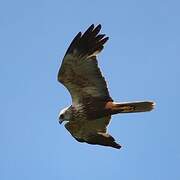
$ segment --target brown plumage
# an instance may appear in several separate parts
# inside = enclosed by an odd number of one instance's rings
[[[80,31],[74,38],[65,54],[63,61],[58,73],[58,81],[62,83],[66,87],[70,93],[72,98],[72,104],[69,108],[64,109],[60,112],[59,119],[60,123],[63,121],[68,121],[65,125],[66,128],[77,141],[81,142],[85,142],[91,144],[97,144],[105,146],[108,146],[119,149],[121,146],[115,142],[115,140],[112,136],[107,133],[107,127],[111,119],[111,115],[119,113],[126,113],[141,112],[150,111],[153,109],[154,103],[150,101],[138,102],[119,103],[115,103],[109,94],[106,82],[100,71],[96,57],[97,54],[100,53],[108,39],[104,34],[99,34],[101,28],[101,24],[95,27],[92,24],[83,35]]]

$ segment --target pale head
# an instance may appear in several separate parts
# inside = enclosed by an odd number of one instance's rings
[[[69,121],[71,118],[71,112],[70,107],[65,107],[67,108],[62,109],[59,114],[59,121],[60,125],[63,121]]]

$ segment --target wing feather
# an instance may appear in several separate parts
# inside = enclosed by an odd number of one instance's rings
[[[58,81],[62,83],[69,91],[72,97],[73,103],[81,103],[84,97],[98,98],[104,101],[108,100],[112,100],[109,94],[106,82],[100,71],[96,57],[96,53],[97,54],[103,49],[104,45],[108,39],[104,34],[99,34],[101,29],[101,25],[96,26],[95,28],[93,24],[86,30],[86,32],[82,35],[80,31],[73,40],[68,49],[66,53],[61,66],[58,73]]]
[[[115,140],[112,136],[107,133],[107,127],[110,121],[111,116],[105,116],[107,117],[100,118],[92,121],[92,120],[81,121],[75,120],[77,121],[70,121],[67,123],[65,125],[66,128],[75,139],[80,142],[85,142],[89,144],[95,144],[100,145],[113,147],[119,149],[121,146],[115,142]]]

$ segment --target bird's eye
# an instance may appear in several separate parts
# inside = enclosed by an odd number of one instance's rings
[[[64,115],[62,113],[60,116],[60,119],[63,119],[64,117]]]

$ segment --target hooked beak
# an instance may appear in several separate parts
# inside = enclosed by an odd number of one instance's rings
[[[59,119],[59,124],[62,124],[63,120],[61,119]]]

